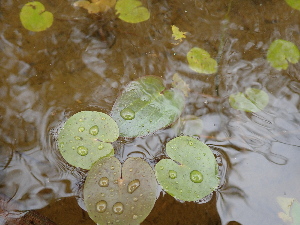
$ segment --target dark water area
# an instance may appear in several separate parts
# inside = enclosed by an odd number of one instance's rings
[[[20,9],[29,1],[21,0],[0,0],[0,197],[0,224],[29,210],[34,210],[59,225],[94,224],[85,211],[81,197],[82,186],[86,175],[84,171],[69,165],[62,159],[56,145],[57,133],[67,118],[80,111],[91,110],[109,113],[114,103],[127,83],[145,75],[157,75],[164,79],[165,85],[170,86],[173,74],[177,72],[189,86],[190,90],[182,116],[193,115],[202,118],[203,126],[199,139],[210,147],[216,155],[220,167],[221,185],[209,198],[199,202],[180,202],[160,190],[160,195],[151,213],[142,224],[151,225],[241,224],[245,225],[262,224],[284,224],[277,214],[282,211],[276,200],[278,196],[300,199],[300,165],[300,98],[300,64],[290,64],[287,70],[278,71],[271,67],[265,57],[272,40],[281,39],[290,41],[300,47],[300,12],[287,5],[285,1],[271,0],[145,0],[141,2],[150,10],[150,20],[136,24],[131,24],[118,19],[113,10],[97,16],[89,15],[86,10],[74,7],[73,1],[41,0],[47,10],[54,14],[54,23],[48,30],[40,32],[32,32],[23,28],[19,18]],[[175,136],[174,127],[168,127],[149,136],[132,139],[120,139],[114,144],[116,154],[123,162],[127,157],[136,156],[144,158],[153,165],[161,158],[166,143]],[[232,93],[242,92],[249,87],[262,89],[269,95],[270,101],[265,110],[255,113],[242,112],[231,108],[227,99]],[[218,73],[211,75],[198,74],[189,68],[185,54],[193,47],[204,48],[218,63]],[[175,46],[172,36],[171,24],[188,33],[182,42]]]

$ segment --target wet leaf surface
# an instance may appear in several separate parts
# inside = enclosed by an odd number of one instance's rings
[[[180,136],[168,142],[166,146],[166,152],[171,159],[163,159],[158,162],[155,167],[156,175],[158,181],[165,191],[177,199],[185,201],[195,201],[203,198],[208,195],[217,188],[219,181],[216,172],[216,161],[212,152],[208,146],[194,138],[186,136]]]
[[[150,13],[147,8],[144,7],[140,1],[136,0],[118,0],[116,4],[115,8],[117,12],[116,13],[120,19],[126,22],[131,23],[137,23],[145,21],[149,19],[150,17]]]
[[[157,184],[153,170],[146,161],[140,158],[128,158],[122,166],[119,160],[114,157],[106,157],[99,160],[94,164],[89,172],[84,185],[84,199],[87,210],[91,218],[98,224],[112,224],[116,223],[123,224],[140,224],[148,215],[151,211],[155,203],[156,199]]]
[[[288,5],[295,9],[300,10],[300,4],[299,0],[285,0]]]
[[[118,127],[114,120],[109,116],[105,114],[100,112],[90,111],[83,111],[78,113],[77,113],[69,118],[60,132],[58,137],[59,149],[62,155],[67,162],[74,166],[83,168],[84,169],[90,169],[91,165],[97,160],[102,157],[114,155],[114,151],[113,147],[109,142],[115,141],[119,136],[119,132]]]
[[[230,105],[235,109],[244,111],[249,112],[257,112],[263,110],[267,105],[269,101],[269,97],[267,93],[261,90],[253,88],[247,88],[244,94],[240,92],[230,95],[229,100]]]
[[[53,14],[50,12],[46,11],[44,5],[41,3],[37,1],[33,1],[26,4],[22,7],[20,14],[20,19],[23,26],[28,30],[37,32],[45,30],[51,26],[53,22]]]
[[[271,66],[278,70],[287,69],[288,67],[288,62],[292,63],[294,64],[298,62],[300,58],[300,52],[296,45],[293,43],[285,40],[279,39],[274,41],[273,41],[270,46],[267,53],[267,59]]]
[[[145,76],[129,83],[121,95],[116,101],[113,107],[111,114],[112,118],[117,122],[120,130],[120,136],[127,137],[145,136],[167,126],[176,120],[180,115],[184,106],[184,94],[179,90],[175,88],[166,90],[162,79],[156,76]]]

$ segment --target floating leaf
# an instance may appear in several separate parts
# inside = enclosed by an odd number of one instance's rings
[[[188,52],[187,57],[188,62],[191,69],[199,73],[210,74],[215,73],[217,70],[217,61],[211,58],[209,53],[201,48],[195,47]]]
[[[53,15],[51,12],[45,11],[45,8],[43,4],[37,1],[33,1],[26,4],[22,7],[20,14],[20,19],[23,26],[25,28],[28,30],[37,32],[45,30],[51,26],[53,22]]]
[[[131,23],[137,23],[145,21],[149,19],[150,17],[150,13],[147,8],[143,7],[141,2],[137,0],[118,0],[116,4],[115,8],[117,12],[116,13],[120,19],[126,22]]]
[[[164,190],[172,196],[180,200],[187,201],[196,201],[208,195],[217,188],[219,181],[216,168],[217,164],[214,155],[207,145],[194,138],[186,136],[180,136],[168,142],[166,146],[166,152],[171,159],[163,159],[159,161],[155,167],[156,175],[158,181]]]
[[[77,113],[69,118],[60,132],[58,138],[58,146],[61,153],[65,160],[72,165],[78,167],[85,169],[90,169],[91,165],[98,159],[106,156],[110,156],[114,154],[113,146],[109,142],[115,141],[119,136],[119,132],[118,127],[115,121],[109,116],[105,114],[100,112],[86,111],[81,112]]]
[[[230,95],[229,100],[230,105],[235,109],[244,111],[249,112],[257,112],[263,110],[267,105],[269,101],[269,97],[267,93],[261,90],[253,88],[247,88],[245,92],[245,94],[240,92]]]
[[[298,0],[285,0],[288,5],[295,9],[300,10],[300,1]]]
[[[300,58],[300,54],[299,50],[295,44],[291,42],[279,39],[274,41],[273,41],[268,50],[267,55],[267,59],[271,66],[278,70],[284,69],[284,70],[288,68],[288,62],[289,62],[294,64],[298,62]]]
[[[175,88],[165,90],[165,87],[161,78],[156,76],[145,76],[129,83],[125,88],[121,96],[116,100],[111,113],[112,118],[117,122],[120,130],[120,136],[129,137],[144,136],[169,125],[179,117],[184,106],[184,97],[182,92]]]
[[[105,12],[109,10],[111,8],[116,4],[116,0],[93,0],[90,2],[91,1],[79,0],[81,1],[76,1],[74,4],[74,6],[81,7],[89,11],[87,12],[91,14],[93,13],[96,13]]]
[[[186,38],[186,32],[184,32],[180,31],[178,27],[174,25],[171,26],[172,32],[172,36],[175,41],[179,41],[173,44],[177,44],[176,45],[178,44],[183,41],[181,40],[184,38]]]
[[[155,178],[154,172],[147,162],[140,158],[128,158],[124,163],[122,168],[118,159],[114,157],[106,157],[101,159],[94,164],[89,172],[84,185],[84,189],[83,193],[84,197],[84,201],[88,212],[92,220],[98,224],[113,224],[117,223],[122,224],[138,225],[146,218],[151,211],[154,205],[156,200],[157,182]]]

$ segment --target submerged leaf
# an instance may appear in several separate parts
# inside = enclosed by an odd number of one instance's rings
[[[137,23],[145,21],[149,19],[150,17],[150,13],[147,8],[143,7],[141,2],[138,0],[118,0],[116,4],[115,8],[117,12],[115,13],[119,15],[118,17],[122,20],[129,23]]]
[[[122,224],[138,225],[146,218],[151,211],[154,205],[156,200],[157,182],[155,178],[154,172],[147,162],[140,158],[128,158],[124,163],[122,168],[119,160],[114,157],[105,157],[94,164],[89,172],[84,185],[84,190],[83,192],[85,205],[92,220],[98,224],[113,224],[117,223]]]
[[[187,57],[188,62],[191,69],[199,73],[210,74],[215,73],[217,70],[217,61],[211,58],[209,53],[201,48],[195,47],[188,52]]]
[[[216,168],[217,164],[214,155],[207,145],[194,138],[186,136],[180,136],[168,142],[166,146],[166,152],[171,159],[163,159],[159,161],[155,167],[156,175],[158,181],[164,190],[172,196],[173,196],[177,199],[185,201],[195,201],[203,198],[208,195],[217,188],[219,181]]]
[[[178,89],[182,91],[187,98],[188,94],[190,91],[189,85],[176,73],[175,73],[172,78],[172,85],[173,87]]]
[[[295,198],[277,197],[277,201],[281,208],[282,208],[283,212],[279,212],[278,215],[284,222],[288,222],[294,224],[292,225],[296,225],[300,224],[300,204]]]
[[[298,0],[285,0],[288,5],[295,9],[300,10],[300,1]]]
[[[120,130],[120,136],[127,137],[145,136],[169,125],[177,119],[180,115],[184,106],[184,94],[179,90],[175,88],[166,90],[162,78],[155,76],[144,76],[128,84],[122,94],[119,96],[114,105],[111,114],[112,118],[117,122]]]
[[[263,110],[267,105],[269,101],[269,97],[267,93],[261,90],[253,88],[247,88],[245,92],[245,94],[240,92],[233,94],[230,95],[229,100],[230,105],[235,109],[244,111],[249,112],[257,112]]]
[[[294,43],[287,41],[279,39],[274,41],[273,41],[268,50],[267,55],[267,59],[271,66],[278,70],[284,69],[284,70],[288,68],[288,62],[292,63],[294,64],[298,62],[300,58],[300,52],[296,45]]]
[[[203,124],[202,120],[198,117],[193,115],[187,115],[183,117],[180,117],[178,121],[173,127],[176,130],[177,136],[185,135],[186,136],[200,136],[202,132],[203,128]]]
[[[186,38],[186,32],[184,32],[180,31],[178,27],[174,25],[171,26],[172,30],[172,36],[175,41],[179,41],[178,42],[174,44],[178,44],[183,41],[181,40],[184,38]]]
[[[37,32],[45,30],[51,26],[53,22],[53,14],[50,12],[46,11],[44,5],[41,3],[37,1],[32,1],[34,2],[29,2],[22,7],[20,14],[20,19],[23,26],[25,28],[28,30]]]
[[[78,167],[85,169],[89,169],[94,162],[100,158],[113,155],[114,151],[113,146],[108,142],[114,142],[119,136],[119,132],[118,127],[116,123],[112,118],[105,114],[100,112],[86,111],[81,112],[77,113],[69,118],[60,132],[58,138],[58,146],[61,153],[65,160],[72,165]]]
[[[106,12],[111,8],[116,4],[116,0],[92,0],[92,2],[84,0],[79,0],[74,3],[74,6],[81,7],[89,11],[87,12],[91,14],[94,13]]]

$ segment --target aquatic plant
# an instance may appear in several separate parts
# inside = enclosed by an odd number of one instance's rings
[[[37,32],[45,30],[51,26],[53,22],[53,14],[50,12],[46,11],[44,5],[41,3],[37,1],[33,1],[26,4],[22,7],[20,14],[20,19],[22,24],[24,28],[28,30]]]
[[[269,97],[267,93],[259,89],[253,88],[247,88],[244,93],[240,92],[236,93],[230,95],[229,100],[229,102],[232,108],[248,112],[257,112],[263,110],[267,105],[269,101]]]
[[[78,0],[80,1],[76,1],[73,5],[79,7],[81,7],[89,11],[87,12],[91,14],[94,13],[99,13],[108,11],[111,8],[116,4],[116,0],[91,0],[91,2],[86,0]]]
[[[145,21],[149,19],[150,17],[150,13],[148,9],[146,7],[142,6],[142,3],[138,0],[118,0],[115,7],[116,11],[116,13],[120,19],[126,22],[131,23],[137,23]]]
[[[288,62],[289,62],[294,64],[298,62],[300,58],[300,52],[296,45],[294,43],[284,40],[280,39],[276,39],[278,40],[273,41],[270,46],[267,53],[267,59],[271,66],[278,70],[284,69],[284,70],[288,68]]]
[[[180,115],[184,106],[184,96],[181,90],[177,88],[166,89],[161,78],[156,76],[144,76],[128,84],[123,92],[115,102],[111,112],[111,117],[115,120],[119,127],[120,131],[120,136],[125,137],[131,137],[144,136],[169,125],[175,121]]]
[[[104,113],[91,111],[82,111],[71,116],[66,122],[64,126],[60,132],[58,137],[59,149],[62,155],[67,162],[76,167],[80,167],[84,169],[89,169],[95,161],[102,157],[114,155],[114,151],[113,147],[110,142],[114,142],[119,136],[119,130],[117,125],[113,119]]]
[[[195,201],[203,198],[208,195],[214,190],[216,189],[219,183],[217,166],[215,158],[209,147],[195,138],[187,136],[180,136],[169,141],[166,145],[166,152],[170,159],[163,159],[158,162],[155,167],[156,175],[158,181],[164,190],[172,196],[173,196],[177,199],[185,201]]]
[[[150,213],[154,205],[156,200],[157,184],[153,170],[147,162],[140,158],[128,158],[122,166],[118,159],[114,157],[105,157],[96,162],[88,173],[84,186],[84,201],[90,216],[97,224],[115,224],[113,223],[139,225]]]
[[[203,49],[197,47],[193,47],[187,54],[187,58],[189,65],[191,69],[198,73],[211,74],[217,72],[217,63],[215,59],[211,58],[209,53]]]

